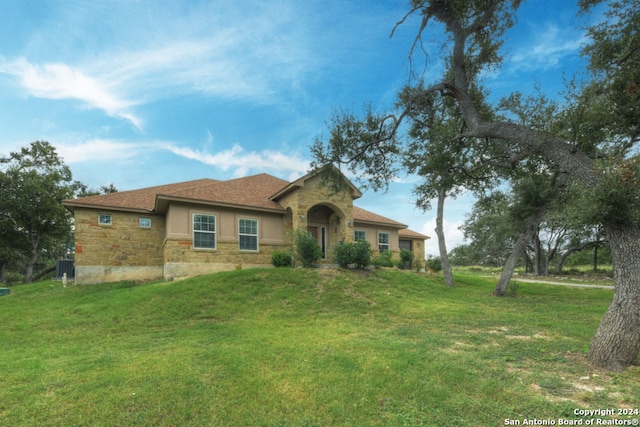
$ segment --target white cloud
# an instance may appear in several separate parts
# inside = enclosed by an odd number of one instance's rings
[[[217,167],[224,171],[233,170],[233,175],[238,177],[247,175],[251,171],[258,171],[271,170],[281,172],[287,172],[291,175],[296,176],[306,173],[309,166],[309,161],[303,159],[297,154],[285,154],[277,151],[265,150],[259,152],[255,151],[245,151],[243,147],[238,144],[234,144],[232,148],[217,152],[213,154],[203,150],[198,150],[188,147],[182,147],[171,144],[162,144],[161,148],[170,151],[176,155],[208,165]]]
[[[455,221],[450,221],[444,218],[443,222],[443,226],[447,250],[449,252],[454,248],[464,242],[463,232],[458,228],[463,224],[463,220]],[[427,222],[424,223],[420,232],[431,237],[432,238],[425,242],[425,254],[430,255],[439,256],[438,240],[434,230],[436,227],[436,218],[434,217]]]
[[[122,141],[96,138],[73,144],[67,143],[56,143],[54,144],[58,153],[63,159],[66,164],[70,164],[97,161],[120,161],[136,157],[142,152],[154,147],[154,143],[145,143]]]
[[[73,144],[65,143],[59,143],[55,144],[58,153],[64,160],[68,164],[97,161],[114,161],[114,167],[118,167],[118,162],[151,154],[153,152],[169,152],[180,157],[218,168],[224,172],[231,172],[233,176],[238,177],[245,176],[252,172],[261,172],[268,170],[285,173],[290,177],[299,177],[307,172],[309,165],[309,161],[302,158],[296,153],[284,153],[272,150],[254,151],[246,151],[240,144],[234,144],[231,148],[216,152],[211,152],[206,149],[199,150],[169,142],[157,141],[147,141],[139,142],[103,139],[96,138]]]
[[[587,39],[584,33],[578,33],[570,28],[564,29],[553,23],[548,23],[540,28],[536,28],[532,33],[536,37],[528,42],[520,45],[513,55],[509,58],[509,66],[510,72],[541,70],[545,70],[555,68],[561,65],[566,56],[577,55]]]
[[[0,72],[18,77],[21,85],[32,96],[51,99],[76,99],[82,101],[86,106],[103,110],[110,116],[124,119],[130,121],[136,128],[141,129],[142,123],[140,119],[131,113],[130,109],[135,103],[116,95],[109,84],[87,74],[80,70],[61,63],[55,63],[45,64],[41,66],[31,63],[24,58],[19,58],[12,61],[1,60],[0,65]]]

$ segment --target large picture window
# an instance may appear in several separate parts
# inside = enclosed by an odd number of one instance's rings
[[[258,251],[258,221],[251,219],[239,219],[239,249],[247,251]]]
[[[380,252],[382,252],[390,250],[390,242],[389,233],[383,232],[379,232],[378,235],[378,247]]]
[[[199,249],[216,249],[216,217],[213,215],[197,214],[193,214],[193,247]]]

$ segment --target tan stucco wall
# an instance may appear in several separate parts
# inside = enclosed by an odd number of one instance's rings
[[[282,244],[284,240],[285,221],[282,214],[249,210],[233,209],[221,207],[199,206],[184,204],[172,204],[167,211],[167,226],[166,235],[167,239],[192,240],[192,229],[193,214],[216,215],[216,239],[220,241],[233,240],[237,242],[238,238],[238,219],[258,219],[259,242],[267,244]]]
[[[240,268],[246,268],[271,266],[271,257],[273,250],[285,248],[285,240],[286,216],[282,214],[247,210],[235,210],[230,208],[198,206],[183,204],[170,205],[167,215],[167,237],[164,243],[163,250],[165,264],[163,276],[166,280]],[[194,213],[216,215],[216,249],[193,249],[193,230],[192,222]],[[258,220],[258,251],[243,251],[239,250],[238,222],[240,218]]]
[[[390,250],[394,252],[399,252],[399,247],[398,228],[388,228],[381,226],[375,226],[367,224],[355,223],[353,229],[355,234],[355,230],[361,230],[366,232],[366,237],[372,248],[377,254],[378,250],[378,232],[384,232],[389,233],[390,243]]]
[[[76,208],[74,212],[75,224],[75,241],[76,283],[81,284],[121,280],[136,280],[161,278],[163,261],[162,246],[165,233],[165,219],[160,216],[138,213],[132,213],[113,211]],[[112,215],[112,225],[99,225],[97,216],[101,213]],[[151,228],[139,228],[139,217],[151,218]]]

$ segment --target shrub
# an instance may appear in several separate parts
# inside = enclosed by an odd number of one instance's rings
[[[397,265],[399,269],[406,269],[410,268],[411,264],[415,257],[413,252],[407,249],[402,249],[399,256],[400,258]]]
[[[271,263],[276,267],[290,267],[292,264],[292,256],[290,250],[275,250],[272,252]]]
[[[343,268],[347,268],[351,265],[354,265],[358,268],[363,269],[370,265],[372,253],[371,247],[368,241],[362,240],[355,242],[343,243],[335,247],[333,253],[333,261]]]
[[[423,264],[421,260],[417,259],[416,259],[413,264],[413,267],[414,271],[418,273],[422,271],[423,267]]]
[[[363,269],[367,267],[371,264],[372,252],[371,246],[369,242],[365,240],[359,240],[354,243],[353,264],[356,264],[357,267]]]
[[[5,274],[5,278],[4,283],[7,286],[11,286],[24,283],[24,276],[18,273],[10,272]]]
[[[426,265],[427,269],[434,272],[438,272],[442,270],[442,263],[440,257],[430,256],[426,259]]]
[[[348,268],[350,264],[352,264],[353,257],[354,247],[353,243],[342,243],[333,248],[333,261],[339,266],[343,268]]]
[[[314,238],[308,231],[299,229],[294,231],[295,261],[301,263],[303,267],[310,267],[315,262],[319,260],[322,256],[322,249],[317,244],[316,238]]]
[[[378,256],[373,259],[372,264],[376,267],[392,267],[394,266],[392,258],[394,254],[390,251],[382,251]]]

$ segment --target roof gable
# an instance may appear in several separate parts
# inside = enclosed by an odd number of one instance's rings
[[[276,201],[288,194],[304,186],[306,181],[320,175],[323,171],[320,170],[311,172],[304,176],[292,182],[280,189],[271,196],[270,199]],[[361,191],[340,171],[334,165],[329,165],[325,167],[333,168],[334,172],[338,173],[349,189],[352,199],[360,198],[362,195]]]
[[[281,211],[285,210],[277,203],[268,197],[289,183],[283,179],[264,173],[256,175],[224,181],[218,181],[209,185],[181,189],[180,188],[162,192],[157,194],[156,210],[162,211],[166,202],[173,200],[209,204]]]

